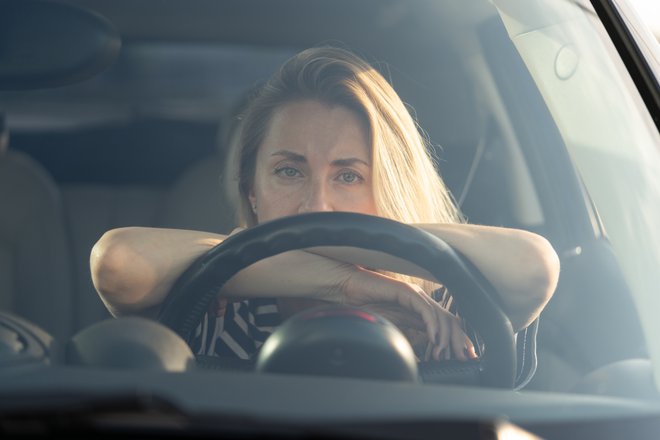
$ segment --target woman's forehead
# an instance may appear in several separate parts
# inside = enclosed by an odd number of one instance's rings
[[[370,155],[370,151],[366,130],[361,119],[357,113],[345,106],[328,104],[314,100],[304,100],[286,104],[275,111],[271,120],[260,149],[260,154],[269,157],[286,151],[303,156],[332,156],[333,160],[340,158],[359,158],[366,162]]]

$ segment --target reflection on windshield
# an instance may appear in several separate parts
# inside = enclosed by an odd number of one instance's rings
[[[497,2],[510,36],[538,85],[595,204],[632,290],[647,334],[660,334],[660,321],[656,319],[654,311],[659,310],[657,287],[660,283],[660,206],[660,137],[633,84],[610,42],[603,39],[604,31],[592,12],[572,2],[534,1],[538,9],[531,14],[526,4],[517,11],[512,2]],[[655,359],[660,359],[660,347],[656,344],[648,347]],[[656,377],[660,379],[660,369],[656,369]]]

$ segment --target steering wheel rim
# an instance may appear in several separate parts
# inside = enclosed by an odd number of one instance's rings
[[[448,288],[461,310],[461,316],[470,322],[483,340],[486,347],[481,359],[481,384],[492,387],[513,388],[516,374],[516,348],[511,323],[497,302],[494,289],[472,263],[441,239],[418,228],[380,217],[344,212],[326,212],[284,217],[249,228],[229,237],[196,260],[179,278],[162,305],[158,320],[178,333],[189,344],[195,329],[222,286],[239,271],[260,260],[288,251],[320,246],[347,246],[378,251],[409,261],[428,271]]]

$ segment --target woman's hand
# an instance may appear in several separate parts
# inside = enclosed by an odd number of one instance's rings
[[[377,313],[391,322],[401,330],[416,350],[421,360],[429,361],[439,347],[439,355],[433,358],[437,360],[448,359],[456,359],[462,361],[478,358],[472,341],[464,332],[459,318],[443,309],[439,314],[442,328],[447,328],[446,332],[450,345],[433,345],[425,333],[425,324],[415,314],[401,308],[387,304],[370,304],[363,307]]]
[[[473,359],[477,357],[473,344],[462,329],[460,319],[443,308],[416,284],[397,280],[386,275],[356,267],[341,288],[343,302],[350,305],[364,306],[382,315],[400,328],[411,328],[417,330],[426,331],[429,343],[427,358],[431,357],[436,360],[447,359],[451,357],[461,360]]]
[[[469,259],[492,284],[501,300],[503,310],[511,321],[514,331],[518,331],[526,327],[536,319],[552,296],[557,284],[559,273],[559,258],[549,242],[545,238],[527,231],[505,228],[464,224],[416,224],[415,226],[443,240]],[[340,261],[402,274],[435,282],[442,282],[433,277],[429,272],[407,261],[381,252],[349,247],[316,247],[307,251]]]

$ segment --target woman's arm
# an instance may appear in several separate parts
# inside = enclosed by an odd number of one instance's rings
[[[560,267],[559,258],[552,246],[547,240],[539,235],[523,230],[497,227],[461,224],[420,225],[421,228],[441,238],[473,262],[490,282],[499,294],[504,311],[509,317],[515,331],[525,328],[537,318],[554,293],[558,282]]]
[[[536,319],[551,297],[556,287],[559,274],[559,259],[549,242],[541,236],[523,230],[464,224],[425,224],[416,226],[442,239],[472,261],[492,284],[499,295],[504,310],[516,331],[524,328]],[[378,252],[354,248],[323,247],[310,249],[314,253],[347,262],[364,266],[408,275],[433,281],[437,281],[430,273],[409,262]]]
[[[92,249],[90,257],[90,269],[94,285],[109,311],[115,316],[126,314],[142,313],[159,305],[165,298],[174,283],[190,264],[226,237],[222,235],[184,230],[135,227],[127,227],[108,231],[99,240]]]
[[[113,315],[138,313],[157,306],[163,301],[177,279],[195,260],[225,239],[225,235],[186,230],[133,227],[110,230],[102,236],[91,251],[90,266],[94,285]],[[258,262],[240,272],[227,283],[219,294],[239,298],[265,297],[292,298],[311,298],[343,303],[342,293],[351,279],[360,277],[361,283],[352,282],[349,290],[356,290],[355,284],[366,284],[371,276],[353,265],[302,251],[290,251]],[[365,285],[361,290],[368,290]]]
[[[434,345],[434,355],[437,359],[447,347],[460,359],[465,359],[464,349],[471,351],[471,345],[454,316],[450,315],[429,297],[419,286],[394,279],[382,274],[367,270],[350,263],[303,251],[290,251],[258,262],[238,273],[221,290],[220,295],[242,298],[261,297],[292,298],[306,298],[353,305],[388,304],[397,306],[420,317],[429,339]],[[149,228],[122,228],[107,232],[93,248],[90,261],[93,282],[102,299],[113,315],[143,313],[156,310],[178,278],[193,261],[223,240],[225,236],[193,231]]]

